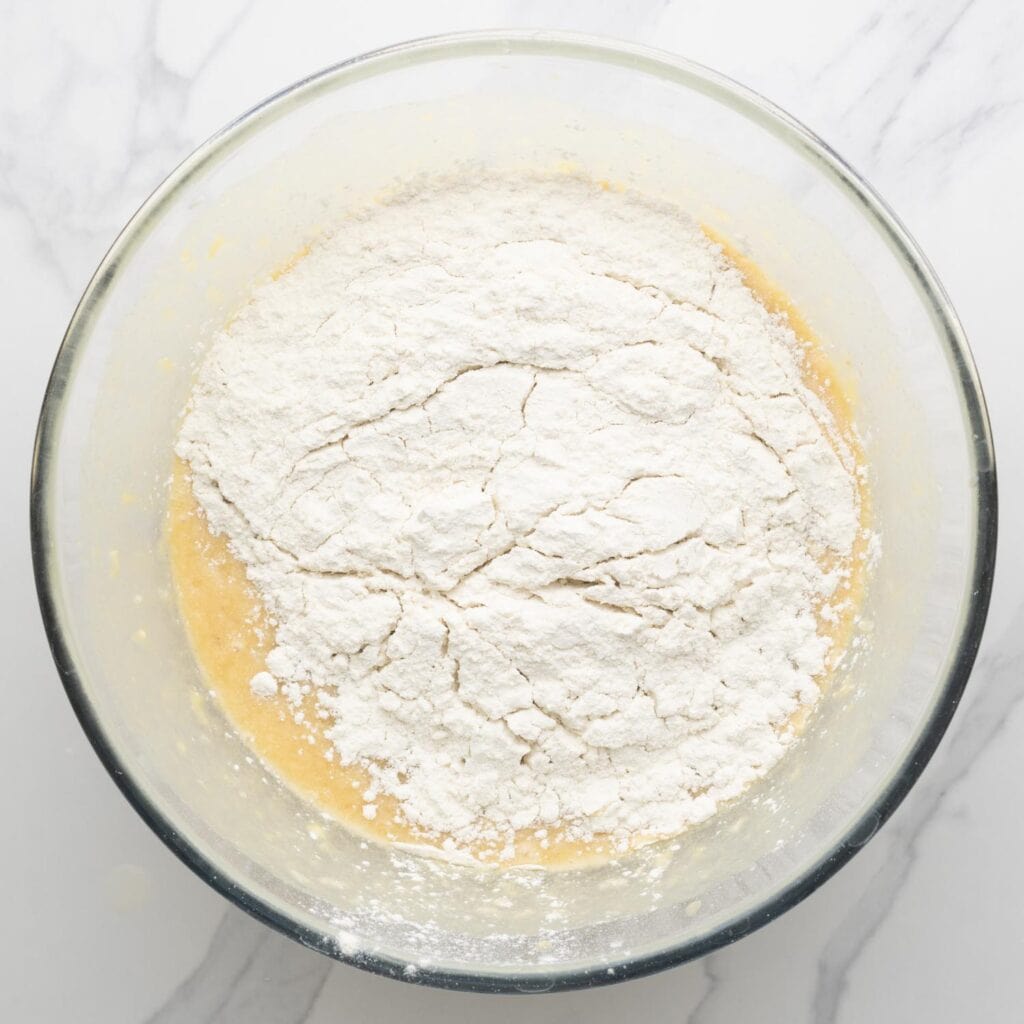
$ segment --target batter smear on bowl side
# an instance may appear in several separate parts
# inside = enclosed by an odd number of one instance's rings
[[[348,220],[254,297],[213,341],[198,374],[178,440],[168,539],[182,610],[200,662],[231,717],[271,767],[327,811],[374,835],[495,862],[554,862],[607,854],[681,832],[742,792],[782,757],[846,643],[866,560],[865,498],[856,439],[805,338],[748,287],[736,263],[680,209],[578,177],[522,175],[425,182]]]

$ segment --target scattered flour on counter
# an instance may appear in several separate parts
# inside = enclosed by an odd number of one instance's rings
[[[191,466],[194,491],[213,532],[225,534],[276,623],[276,646],[251,689],[295,712],[309,693],[334,758],[366,767],[374,781],[363,813],[373,817],[377,792],[394,796],[408,821],[456,850],[558,825],[570,839],[609,835],[619,846],[701,822],[775,764],[791,740],[787,721],[816,698],[831,646],[817,619],[829,618],[859,530],[856,466],[827,406],[804,384],[802,348],[788,327],[760,304],[716,245],[676,208],[565,176],[429,182],[348,221],[286,274],[264,286],[213,343],[198,377],[176,449]]]

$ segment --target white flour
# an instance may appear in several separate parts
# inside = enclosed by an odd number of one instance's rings
[[[859,528],[855,467],[827,408],[803,385],[799,342],[750,293],[717,248],[680,211],[577,179],[526,177],[433,183],[348,222],[283,277],[262,287],[234,322],[216,338],[199,375],[177,450],[192,465],[195,492],[214,533],[225,533],[276,622],[276,648],[253,683],[254,697],[298,705],[312,692],[334,757],[367,766],[375,782],[365,796],[368,819],[379,791],[396,796],[409,822],[459,848],[562,825],[573,838],[607,833],[618,843],[679,830],[706,817],[776,763],[791,739],[785,724],[800,706],[815,701],[830,646],[815,616],[836,592]]]

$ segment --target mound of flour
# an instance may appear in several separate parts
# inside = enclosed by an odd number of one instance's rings
[[[212,344],[196,383],[176,451],[191,464],[194,491],[213,532],[225,534],[276,623],[276,645],[254,686],[254,699],[282,700],[331,743],[327,756],[366,766],[374,779],[364,811],[372,818],[378,792],[396,797],[408,822],[457,846],[510,842],[517,831],[563,827],[571,837],[610,836],[617,842],[681,831],[766,772],[787,748],[789,717],[816,698],[831,643],[818,629],[849,562],[859,523],[854,461],[825,405],[803,384],[801,347],[787,326],[763,308],[716,246],[679,210],[577,179],[524,177],[434,182],[346,222],[288,273],[263,287]]]

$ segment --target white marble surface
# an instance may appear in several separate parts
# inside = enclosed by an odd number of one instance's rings
[[[1023,1002],[1024,823],[1019,815],[1024,743],[1024,548],[1016,529],[1024,513],[1020,387],[1020,239],[1024,234],[1024,7],[1015,0],[866,0],[842,5],[809,0],[708,0],[404,2],[191,0],[14,2],[0,6],[0,278],[4,311],[0,527],[5,675],[0,728],[4,924],[0,932],[0,989],[9,1021],[291,1022],[444,1020],[551,1021],[810,1022],[1016,1020]],[[904,219],[938,269],[966,325],[987,390],[1000,457],[1003,532],[992,613],[966,703],[919,784],[883,831],[839,875],[783,919],[701,962],[607,990],[528,998],[451,995],[383,980],[308,953],[230,908],[175,860],[138,820],[96,761],[69,709],[47,652],[33,592],[28,546],[27,483],[33,430],[47,374],[73,306],[106,245],[152,187],[205,136],[259,99],[312,70],[403,37],[502,25],[571,28],[612,34],[672,49],[740,79],[803,119],[869,177]]]

